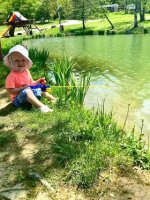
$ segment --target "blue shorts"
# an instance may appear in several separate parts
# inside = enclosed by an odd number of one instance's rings
[[[27,90],[30,88],[26,88],[22,90],[15,98],[12,103],[13,103],[13,105],[17,106],[15,107],[19,107],[26,106],[27,104],[31,104],[27,101]],[[32,89],[34,95],[39,99],[41,96],[41,90],[37,89]]]

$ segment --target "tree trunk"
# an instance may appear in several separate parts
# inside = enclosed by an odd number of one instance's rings
[[[115,29],[114,28],[114,25],[112,23],[109,19],[107,15],[106,14],[105,12],[104,15],[107,20],[110,24],[111,26],[111,30]]]
[[[127,0],[124,0],[124,10],[125,14],[128,14],[127,3],[128,5]]]
[[[132,28],[137,28],[138,27],[137,16],[137,0],[136,2],[134,12],[134,27]]]
[[[86,29],[85,24],[85,19],[83,15],[82,18],[82,24],[83,30]]]
[[[4,56],[2,52],[1,41],[1,37],[0,40],[0,61],[3,61]]]
[[[138,2],[139,10],[140,18],[140,22],[146,21],[145,20],[145,5],[143,5],[145,4],[141,5],[141,0],[137,0],[140,2]]]
[[[142,21],[145,21],[145,5],[143,5],[142,14]]]
[[[111,30],[114,29],[114,25],[112,23],[109,19],[104,10],[104,9],[101,4],[100,4],[102,11],[105,17],[111,26]]]
[[[140,21],[141,23],[143,20],[143,18],[141,6],[141,0],[138,5],[139,9]]]
[[[84,2],[83,0],[82,9],[82,22],[83,30],[86,29],[85,24],[85,18],[84,11],[85,7]]]
[[[112,23],[109,19],[105,12],[105,10],[104,10],[102,2],[99,2],[102,12],[105,17],[111,26],[111,30],[114,29],[114,25]],[[90,0],[91,5],[94,7],[94,5]],[[100,11],[97,9],[96,7],[97,11]]]

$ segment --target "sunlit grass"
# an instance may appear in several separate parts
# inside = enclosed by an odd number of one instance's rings
[[[125,32],[133,28],[134,17],[133,14],[124,14],[123,12],[119,12],[117,13],[109,13],[108,16],[111,21],[114,25],[114,30],[119,33]],[[102,18],[101,18],[91,22],[87,21],[86,22],[86,29],[88,30],[99,31],[99,30],[103,31],[110,30],[110,25],[106,19]],[[64,34],[69,32],[74,33],[77,31],[81,30],[82,32],[82,23],[80,20],[80,24],[70,25],[64,26]],[[139,31],[139,33],[143,33],[143,29],[141,32],[141,28],[149,28],[150,26],[150,22],[148,21],[144,21],[146,22],[139,22],[139,29],[137,29],[136,28],[135,33]],[[57,27],[53,29],[47,29],[44,33],[47,35],[58,35],[59,33],[59,28]],[[150,16],[150,14],[146,14],[146,20],[149,20]],[[139,17],[138,15],[138,19],[139,21]],[[86,32],[86,30],[83,31]],[[134,29],[133,32],[134,34]]]
[[[134,16],[133,14],[124,14],[124,12],[118,12],[116,13],[109,13],[108,16],[111,21],[114,25],[114,29],[116,32],[117,33],[124,33],[129,30],[133,28]],[[110,25],[106,19],[101,17],[95,21],[89,21],[87,20],[85,25],[86,25],[87,30],[98,31],[103,31],[110,30]],[[44,24],[37,24],[38,27],[42,29],[48,28],[46,29],[48,30],[44,30],[41,32],[48,36],[56,35],[59,36],[61,35],[59,29],[59,24],[58,20],[55,21],[50,21],[49,23],[47,22]],[[139,30],[139,33],[143,33],[142,27],[143,29],[147,29],[150,28],[150,22],[148,21],[150,18],[150,14],[146,13],[146,17],[145,15],[146,21],[144,22],[139,22],[139,29],[138,29],[131,31],[134,33],[138,33],[138,30]],[[82,30],[82,23],[80,19],[79,24],[69,25],[64,25],[64,33],[72,32],[71,33],[75,32],[75,30]],[[0,32],[4,30],[7,27],[5,26],[0,26]],[[56,25],[55,29],[50,27],[54,25]],[[62,24],[66,22],[66,20],[62,20]],[[17,36],[17,38],[21,38],[25,36]],[[5,39],[2,39],[7,42],[9,40],[4,38]],[[12,37],[10,40],[14,40]],[[139,19],[139,14],[138,16],[138,21]],[[31,36],[26,36],[29,37]],[[4,43],[5,46],[5,42]]]

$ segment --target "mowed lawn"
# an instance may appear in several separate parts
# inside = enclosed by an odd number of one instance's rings
[[[114,30],[119,33],[123,33],[133,28],[134,19],[134,15],[132,14],[124,14],[124,12],[118,12],[116,13],[108,13],[107,16],[114,26]],[[94,19],[87,19],[85,22],[86,30],[100,31],[104,31],[112,29],[109,23],[105,18],[101,16],[100,18]],[[41,29],[45,29],[47,30],[43,30],[43,33],[48,36],[51,35],[55,35],[59,33],[58,20],[52,21],[51,19],[48,23],[47,20],[45,24],[40,24],[38,21],[37,26]],[[147,19],[143,22],[140,22],[139,15],[138,13],[138,28],[132,31],[134,33],[143,33],[141,30],[150,28],[150,14],[147,14],[146,12],[145,19]],[[65,25],[66,20],[62,20],[62,22],[61,22],[64,26],[64,32],[73,32],[76,30],[82,30],[82,22],[80,19],[78,24],[72,24],[71,26],[71,22],[70,20],[70,25]],[[0,26],[0,35],[5,30],[7,26],[3,26]],[[55,29],[50,27],[53,26],[56,25]],[[16,31],[19,30],[17,27]],[[38,34],[40,33],[38,32],[37,32]]]

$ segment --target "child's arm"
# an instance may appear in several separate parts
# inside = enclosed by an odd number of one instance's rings
[[[24,85],[24,86],[17,88],[6,88],[6,89],[9,94],[18,94],[19,93],[24,89],[30,86],[26,85]]]
[[[34,86],[38,84],[46,85],[46,81],[44,76],[43,78],[41,78],[37,80],[32,82],[33,87]]]
[[[32,86],[35,86],[39,84],[46,85],[46,82],[45,77],[43,77],[37,80],[33,80],[33,79],[29,70],[27,70],[29,78],[30,81]]]

